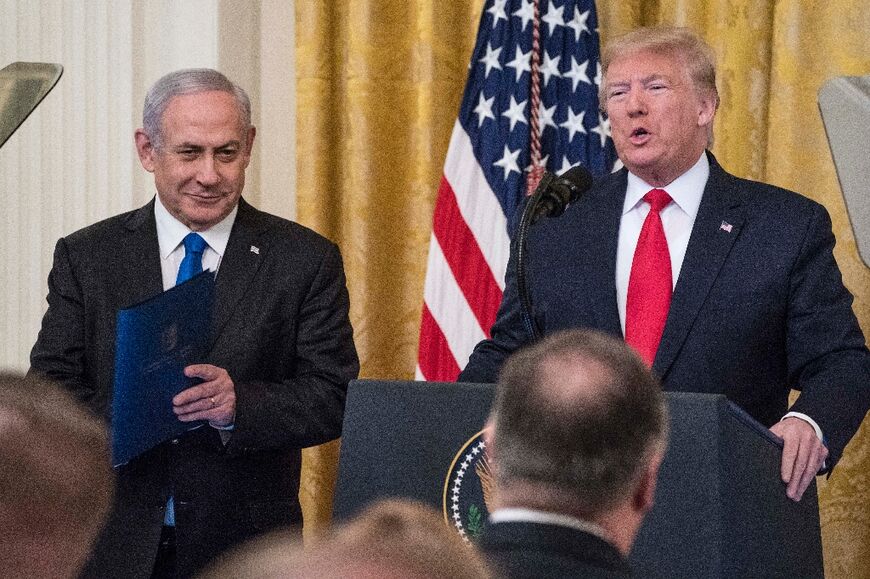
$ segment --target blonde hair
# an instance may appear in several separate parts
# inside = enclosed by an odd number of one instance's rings
[[[716,71],[715,56],[710,46],[690,28],[661,25],[650,27],[642,27],[615,38],[606,44],[601,56],[602,78],[606,79],[609,67],[615,61],[640,52],[668,55],[680,59],[687,70],[696,90],[702,94],[706,93],[713,98],[715,109],[720,105],[720,99],[716,83]],[[599,86],[599,104],[601,111],[605,112],[606,101],[605,88],[607,83],[605,79]],[[709,128],[708,146],[713,145],[712,122]]]

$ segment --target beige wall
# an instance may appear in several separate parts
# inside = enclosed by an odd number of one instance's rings
[[[220,69],[250,92],[258,134],[245,196],[259,207],[289,218],[295,214],[294,2],[288,1],[235,2],[231,0],[95,0],[84,2],[57,0],[0,0],[0,67],[15,61],[57,62],[65,67],[59,84],[0,151],[0,200],[5,214],[0,222],[0,368],[25,370],[45,306],[46,280],[56,239],[81,227],[145,203],[154,193],[152,180],[137,164],[131,133],[141,122],[141,103],[148,87],[162,74],[181,67],[210,67]]]

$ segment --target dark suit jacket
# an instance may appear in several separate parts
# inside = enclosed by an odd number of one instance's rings
[[[502,522],[487,525],[478,542],[478,547],[491,563],[497,576],[509,578],[539,578],[543,577],[562,578],[576,577],[591,578],[628,578],[632,576],[629,564],[614,546],[594,535],[571,528],[557,525],[527,522]]]
[[[725,394],[768,428],[786,413],[790,388],[803,391],[792,410],[808,414],[821,426],[829,449],[828,465],[833,467],[870,406],[870,356],[832,252],[835,242],[825,207],[793,192],[729,175],[709,153],[710,173],[674,292],[664,332],[653,366],[667,390]],[[530,231],[528,247],[528,278],[534,317],[545,335],[569,327],[593,328],[622,337],[616,298],[615,271],[618,232],[627,182],[625,169],[600,179],[582,199],[568,208],[561,217],[541,220]],[[522,322],[516,283],[516,254],[512,250],[504,296],[490,339],[478,344],[459,380],[473,382],[494,382],[505,357],[529,340]]]
[[[302,525],[298,496],[301,448],[329,441],[340,435],[347,382],[357,376],[359,367],[348,316],[348,296],[338,247],[305,227],[259,211],[242,200],[217,277],[212,347],[204,362],[225,368],[236,385],[236,424],[226,445],[216,430],[206,425],[152,450],[118,469],[116,504],[85,575],[105,577],[147,577],[151,574],[168,496],[174,495],[179,572],[188,575],[226,548],[253,535],[279,526]],[[163,291],[153,201],[141,209],[111,218],[67,236],[57,243],[49,284],[49,306],[31,356],[32,370],[60,381],[93,411],[111,420],[111,410],[116,312]]]

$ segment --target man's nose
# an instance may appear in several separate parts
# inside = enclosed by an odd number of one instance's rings
[[[629,115],[633,117],[643,115],[647,113],[647,107],[644,93],[642,89],[633,87],[629,91],[627,97],[627,108]]]
[[[198,168],[197,177],[197,181],[204,186],[211,186],[217,184],[220,180],[220,176],[217,170],[217,167],[215,159],[212,155],[203,155]]]

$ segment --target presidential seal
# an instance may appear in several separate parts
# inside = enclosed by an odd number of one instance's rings
[[[443,499],[443,511],[446,522],[454,527],[466,541],[474,539],[480,534],[490,510],[491,492],[493,481],[484,438],[484,431],[480,431],[466,442],[455,456],[445,479]]]

